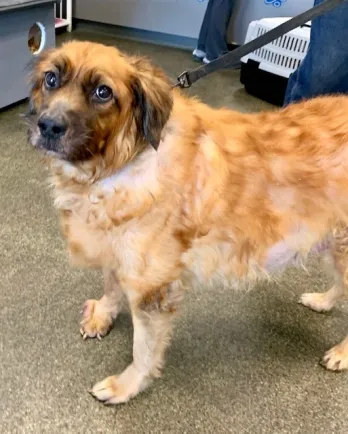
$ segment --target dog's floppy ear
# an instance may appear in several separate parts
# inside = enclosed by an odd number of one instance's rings
[[[138,60],[135,65],[139,73],[133,76],[131,84],[133,99],[133,106],[132,108],[137,130],[137,140],[143,143],[149,143],[157,150],[160,142],[162,130],[169,118],[173,103],[171,88],[168,80],[162,72],[144,60]]]

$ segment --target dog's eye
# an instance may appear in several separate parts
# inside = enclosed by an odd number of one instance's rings
[[[111,88],[105,85],[100,85],[95,91],[95,98],[101,102],[107,102],[111,100],[113,96],[113,94]]]
[[[46,88],[51,89],[56,89],[59,85],[58,77],[57,76],[54,72],[50,71],[45,73],[45,84]]]

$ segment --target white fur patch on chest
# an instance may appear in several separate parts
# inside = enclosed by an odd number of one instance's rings
[[[96,183],[95,187],[100,191],[106,194],[106,195],[111,194],[116,191],[125,189],[136,190],[151,189],[157,182],[157,172],[158,160],[156,151],[150,148],[137,157],[137,159],[131,162],[110,177],[103,179]]]

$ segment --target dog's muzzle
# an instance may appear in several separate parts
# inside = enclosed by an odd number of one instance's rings
[[[57,119],[50,117],[42,116],[38,121],[38,126],[42,137],[46,139],[53,140],[58,140],[64,136],[67,130],[68,126],[65,121],[61,119]]]

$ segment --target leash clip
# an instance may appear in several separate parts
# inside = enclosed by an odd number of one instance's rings
[[[188,71],[184,71],[183,73],[179,75],[177,79],[177,83],[174,86],[174,87],[187,88],[191,87],[191,83],[189,78]]]

